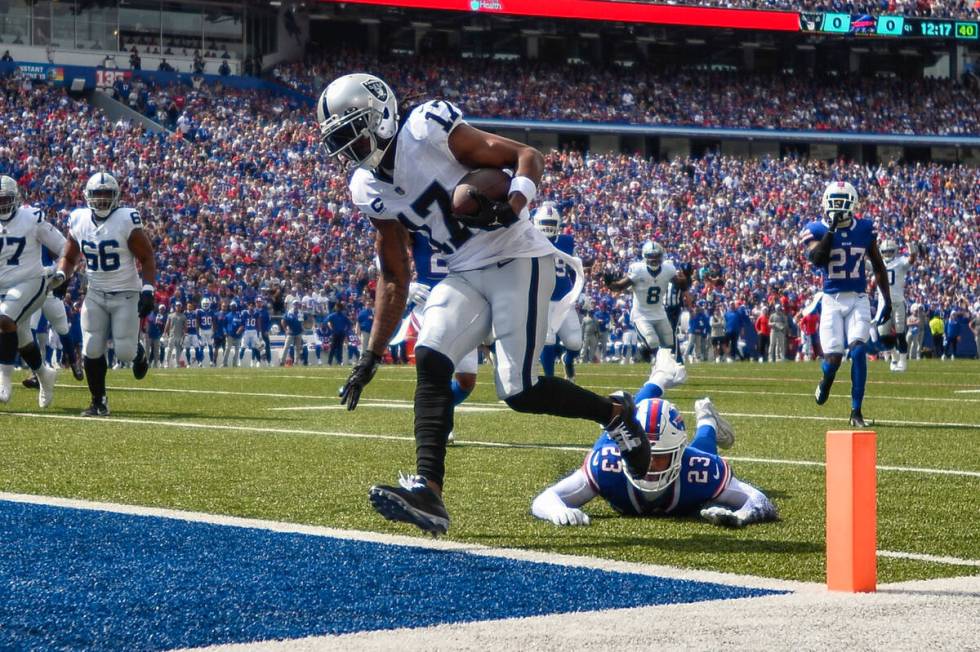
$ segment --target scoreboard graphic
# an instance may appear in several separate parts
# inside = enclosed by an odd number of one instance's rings
[[[968,41],[980,39],[980,23],[973,21],[966,21],[914,18],[892,15],[874,16],[867,14],[805,12],[800,14],[800,30],[804,32],[864,36],[925,38]]]

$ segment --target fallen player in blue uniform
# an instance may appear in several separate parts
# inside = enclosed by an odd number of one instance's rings
[[[678,410],[668,401],[661,398],[664,391],[683,382],[687,371],[675,362],[667,350],[665,355],[660,355],[651,377],[636,396],[637,418],[650,437],[652,450],[648,474],[642,479],[631,478],[625,470],[619,447],[604,430],[586,457],[582,466],[567,477],[546,489],[533,500],[531,511],[534,516],[558,525],[589,525],[589,516],[579,508],[597,496],[603,497],[619,514],[633,516],[681,516],[697,513],[712,524],[734,527],[779,519],[776,507],[759,489],[734,477],[729,463],[717,454],[718,448],[729,449],[734,443],[735,435],[732,426],[720,415],[708,397],[695,402],[696,436],[688,445],[684,422]]]

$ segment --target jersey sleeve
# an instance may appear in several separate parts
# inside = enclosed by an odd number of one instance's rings
[[[663,264],[663,268],[667,275],[668,279],[673,279],[677,274],[677,268],[672,261],[665,261]]]
[[[382,220],[390,220],[397,219],[395,215],[388,211],[381,196],[373,187],[373,178],[370,172],[364,169],[357,169],[351,178],[349,185],[352,201],[359,210],[371,219]]]
[[[68,222],[69,226],[69,236],[77,242],[81,242],[81,237],[79,232],[82,216],[79,208],[70,213]]]
[[[448,140],[450,135],[455,128],[461,124],[465,124],[461,110],[450,102],[443,100],[433,100],[423,104],[412,111],[407,126],[412,137],[419,141],[423,141],[443,154],[454,157],[449,148]]]
[[[142,219],[138,211],[132,208],[122,207],[116,210],[120,213],[119,228],[120,238],[127,243],[132,231],[143,228],[143,224]]]
[[[821,229],[822,225],[816,222],[809,222],[799,234],[799,241],[802,246],[806,246],[815,241],[819,241],[824,236],[824,229]]]
[[[36,226],[37,239],[46,249],[53,253],[55,258],[60,257],[63,251],[66,240],[62,233],[49,223],[41,219]]]
[[[627,274],[628,278],[631,282],[636,283],[640,277],[642,270],[641,264],[633,263],[629,266]]]

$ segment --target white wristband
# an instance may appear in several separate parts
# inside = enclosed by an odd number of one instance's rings
[[[155,290],[154,286],[151,284],[144,284],[142,287],[142,291],[147,291],[154,292]]]
[[[509,195],[516,192],[521,194],[525,197],[528,205],[536,199],[537,190],[536,186],[530,178],[523,176],[515,176],[512,180],[509,189]]]

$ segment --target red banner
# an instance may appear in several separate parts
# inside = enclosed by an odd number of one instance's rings
[[[745,29],[800,32],[799,14],[794,12],[749,10],[650,4],[631,2],[616,2],[601,0],[342,0],[319,0],[323,3],[339,3],[401,7],[415,9],[433,9],[488,14],[501,14],[572,19]]]

